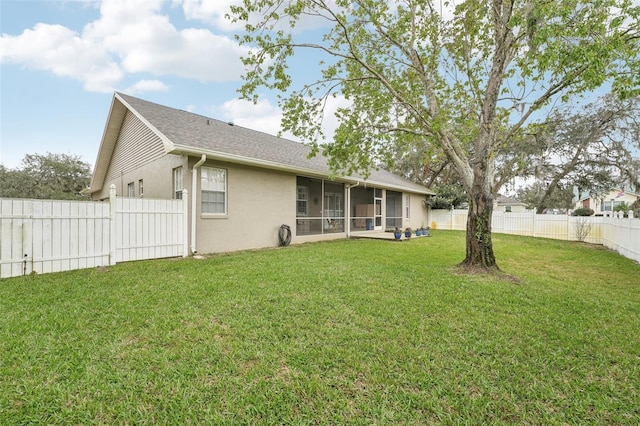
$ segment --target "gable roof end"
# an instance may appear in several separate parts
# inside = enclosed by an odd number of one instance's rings
[[[118,136],[116,129],[119,130],[127,110],[131,111],[163,141],[166,153],[200,156],[205,153],[209,159],[213,159],[275,170],[285,171],[312,177],[325,178],[331,174],[326,158],[320,155],[309,158],[310,148],[303,144],[204,116],[150,102],[120,93],[115,93],[100,149],[90,193],[101,189],[110,159]],[[435,194],[430,190],[385,170],[372,170],[367,180],[361,176],[338,176],[336,180],[429,195]]]

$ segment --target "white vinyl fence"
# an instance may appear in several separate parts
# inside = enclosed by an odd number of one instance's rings
[[[564,240],[577,241],[581,227],[585,233],[584,242],[604,245],[633,260],[640,262],[640,218],[624,218],[620,216],[608,217],[580,217],[564,215],[539,215],[532,212],[521,213],[501,212],[494,211],[492,218],[492,232]],[[460,230],[465,230],[468,210],[432,210],[430,224],[433,229]]]
[[[188,222],[187,218],[188,198],[185,190],[182,200],[160,200],[120,198],[115,196],[115,187],[112,185],[109,202],[8,199],[0,199],[0,278],[12,277],[34,273],[45,273],[111,265],[124,261],[183,256],[188,256],[187,230]]]
[[[602,227],[602,243],[607,247],[615,251],[628,258],[640,263],[640,218],[626,219],[606,218]]]

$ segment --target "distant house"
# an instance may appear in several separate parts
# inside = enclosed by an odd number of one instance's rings
[[[599,197],[593,197],[587,194],[579,198],[575,205],[575,208],[589,208],[593,210],[596,215],[602,215],[613,210],[617,206],[626,203],[626,205],[630,205],[640,198],[640,194],[630,191],[626,189],[614,188],[604,195]]]
[[[528,211],[527,204],[510,197],[498,194],[494,202],[494,211],[509,212],[520,213]]]
[[[187,189],[190,199],[190,245],[192,253],[210,253],[277,245],[281,224],[289,225],[292,234],[291,243],[346,237],[352,233],[419,226],[428,223],[428,212],[422,201],[434,192],[384,170],[373,171],[366,179],[360,176],[339,176],[331,178],[326,159],[320,155],[308,159],[310,149],[306,145],[188,112],[160,105],[115,92],[98,154],[89,192],[93,200],[103,200],[109,197],[109,187],[115,184],[117,196],[155,198],[181,198],[183,189]]]

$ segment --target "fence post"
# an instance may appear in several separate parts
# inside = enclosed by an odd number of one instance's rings
[[[454,230],[455,229],[454,222],[454,212],[455,208],[453,206],[450,211],[451,211],[450,220],[450,230]]]
[[[116,188],[115,184],[111,184],[109,192],[110,213],[109,240],[109,265],[116,265],[116,234],[117,230],[116,217]]]
[[[188,257],[189,251],[189,217],[188,210],[189,206],[188,201],[188,189],[183,189],[182,193],[183,209],[183,257]]]

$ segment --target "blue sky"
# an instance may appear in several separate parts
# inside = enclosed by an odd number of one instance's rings
[[[233,34],[238,31],[223,17],[232,0],[140,0],[70,1],[0,0],[0,163],[9,168],[19,167],[24,154],[53,152],[79,155],[85,161],[94,164],[114,91],[119,91],[151,101],[274,134],[278,132],[281,115],[275,94],[263,93],[257,105],[239,100],[237,90],[241,85],[242,65],[239,58],[246,51],[234,41]],[[336,124],[329,121],[326,126],[329,131]]]
[[[229,6],[238,0],[0,0],[0,163],[9,168],[19,167],[24,154],[53,152],[79,155],[86,162],[94,165],[114,90],[172,107],[182,109],[272,134],[278,133],[281,115],[275,93],[262,92],[258,105],[239,100],[237,90],[241,85],[242,66],[239,57],[246,52],[232,37],[240,30],[223,17]],[[312,52],[297,52],[291,71],[300,78],[312,79],[318,67]],[[325,134],[330,136],[337,124],[332,113],[337,107],[347,104],[343,98],[331,98],[325,114]],[[314,22],[305,22],[303,28],[313,36]]]

